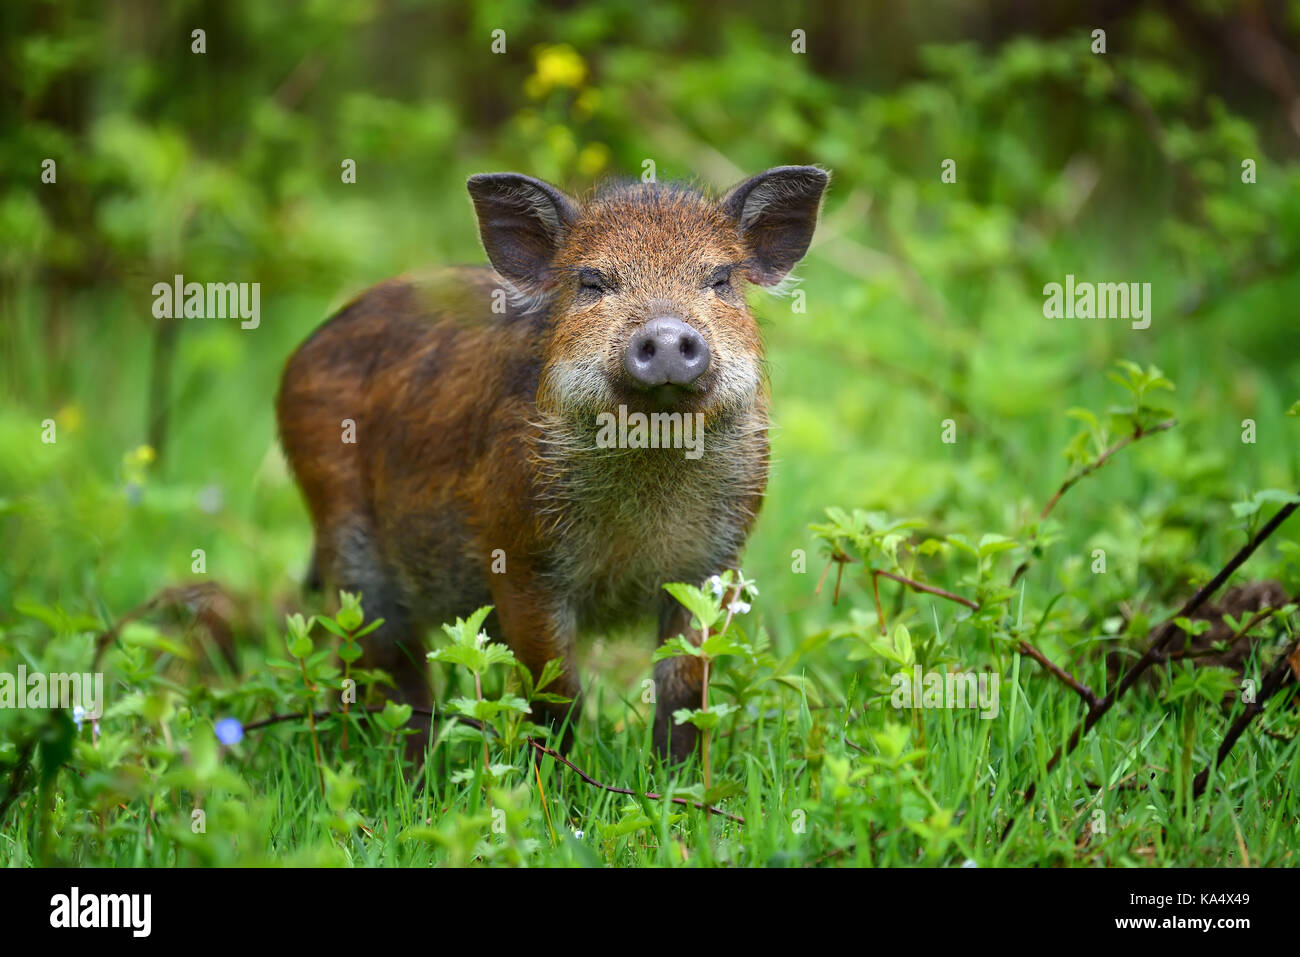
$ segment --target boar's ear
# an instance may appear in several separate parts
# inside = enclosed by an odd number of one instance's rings
[[[538,179],[514,173],[472,175],[467,184],[477,215],[482,243],[492,264],[501,275],[523,292],[530,294],[544,292],[550,285],[549,270],[560,241],[578,214],[573,201],[558,189]]]
[[[829,178],[825,171],[812,166],[787,166],[770,169],[737,185],[722,199],[722,208],[736,223],[750,250],[751,257],[748,263],[749,279],[761,285],[774,285],[782,280],[806,252],[814,232],[821,199]]]

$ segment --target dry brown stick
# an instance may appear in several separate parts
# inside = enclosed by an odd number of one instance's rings
[[[882,576],[904,585],[912,590],[937,596],[963,605],[978,612],[980,606],[977,602],[937,587],[933,586],[881,569],[869,568],[872,582],[873,592],[881,635],[888,634],[879,597],[878,577]],[[814,593],[819,594],[827,572],[832,563],[839,563],[841,573],[845,564],[858,561],[848,556],[833,555]],[[838,579],[833,604],[838,604],[839,583]]]
[[[634,790],[605,784],[591,777],[561,754],[530,737],[522,739],[539,752],[549,756],[573,770],[585,783],[609,792],[635,796],[643,794]],[[706,810],[712,814],[726,818],[743,826],[746,820],[739,815],[735,815],[713,806],[679,797],[673,797],[668,800],[674,803]],[[664,800],[663,796],[654,792],[644,792],[643,796],[652,800]]]
[[[832,554],[820,578],[814,591],[815,596],[820,594],[831,566],[838,564],[836,580],[832,604],[838,605],[842,580],[844,564],[856,561],[846,555],[838,554]]]
[[[900,583],[916,591],[932,594],[963,605],[973,610],[979,611],[980,607],[979,603],[972,600],[937,587],[928,585],[906,577],[887,571],[879,569],[872,569],[873,576],[882,576]]]
[[[652,800],[664,800],[664,796],[654,792],[641,792],[601,782],[593,778],[561,754],[530,737],[523,737],[523,741],[539,752],[553,758],[575,772],[585,783],[609,792],[635,796],[643,796]],[[686,806],[691,806],[744,825],[746,819],[713,806],[680,797],[671,797],[670,802]],[[304,714],[278,714],[244,725],[244,731],[255,730],[286,721],[302,719]],[[446,716],[482,730],[482,723],[477,720],[458,715]],[[327,711],[313,712],[313,717],[317,719],[345,714],[344,711]],[[434,709],[412,708],[413,712],[435,718],[439,717]],[[384,706],[371,705],[357,710],[369,713],[382,711]]]
[[[1023,639],[1019,644],[1019,649],[1021,653],[1032,658],[1066,685],[1076,692],[1091,707],[1096,707],[1100,700],[1092,689],[1055,664],[1033,645]]]
[[[1178,612],[1168,618],[1151,633],[1151,640],[1146,652],[1122,678],[1110,693],[1091,708],[1063,746],[1057,748],[1045,769],[1045,773],[1050,773],[1062,759],[1073,751],[1082,739],[1151,665],[1162,659],[1167,646],[1179,629],[1174,623],[1177,618],[1188,616],[1208,600],[1258,548],[1297,508],[1296,503],[1288,503],[1275,514],[1246,545],[1241,548],[1218,573],[1189,599]],[[1036,783],[1031,783],[1025,794],[1023,806],[1032,803],[1037,791]],[[1005,840],[1016,820],[1013,812],[1003,831],[1001,839]]]
[[[1294,676],[1290,660],[1300,642],[1294,641],[1266,676],[1254,701],[1249,703],[1243,712],[1231,725],[1212,762],[1199,772],[1194,780],[1193,797],[1200,797],[1205,789],[1211,772],[1222,763],[1244,731],[1261,711],[1269,698]]]

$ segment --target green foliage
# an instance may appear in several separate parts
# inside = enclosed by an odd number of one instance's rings
[[[190,53],[191,9],[161,5],[143,28],[131,5],[71,2],[0,4],[0,129],[0,674],[87,670],[101,636],[107,707],[98,719],[63,709],[0,708],[0,865],[313,865],[1174,865],[1295,863],[1300,784],[1295,707],[1273,699],[1197,803],[1187,783],[1214,756],[1248,679],[1256,684],[1295,635],[1293,604],[1268,616],[1240,675],[1180,661],[1134,689],[1053,776],[1042,767],[1079,718],[1079,698],[1018,651],[1026,641],[1103,694],[1163,620],[1300,491],[1295,310],[1300,272],[1300,169],[1274,99],[1212,39],[1233,34],[1233,11],[1200,5],[1183,17],[1143,1],[1116,15],[1106,56],[1092,54],[1078,16],[1045,8],[1031,31],[997,24],[968,2],[926,0],[916,17],[877,18],[847,1],[806,9],[809,54],[793,54],[786,11],[612,1],[594,6],[275,4],[244,0],[203,7],[208,53]],[[569,758],[602,783],[717,803],[744,825],[691,806],[603,792],[548,756],[531,764],[524,735],[555,741],[529,721],[539,704],[562,705],[556,660],[537,679],[483,633],[486,609],[450,626],[435,657],[440,706],[484,725],[440,721],[418,782],[401,774],[397,757],[416,733],[411,707],[384,701],[387,676],[358,666],[373,629],[360,596],[340,595],[336,613],[297,595],[311,545],[308,519],[274,443],[273,390],[287,354],[326,316],[371,282],[418,266],[483,260],[463,180],[473,172],[517,168],[583,192],[604,176],[639,176],[650,158],[659,177],[723,187],[764,166],[815,161],[834,172],[824,215],[793,299],[753,296],[768,347],[774,420],[772,480],[744,565],[763,585],[762,605],[741,613],[707,582],[672,585],[704,641],[672,640],[656,653],[706,659],[712,699],[675,716],[708,732],[709,760],[669,773],[650,754],[647,647],[612,632],[584,650],[594,685]],[[260,281],[264,322],[253,332],[213,320],[164,326],[150,314],[150,286],[179,272],[198,280]],[[1042,288],[1065,277],[1152,283],[1152,324],[1044,318]],[[917,666],[927,673],[999,675],[1003,708],[994,721],[953,709],[894,710],[892,680]],[[184,610],[154,608],[122,621],[162,588],[218,582],[232,595],[230,662]],[[1295,517],[1237,575],[1300,593]],[[1007,815],[1032,785],[1039,799],[1002,844]],[[797,560],[822,554],[834,593]],[[508,53],[489,54],[491,30],[505,23]],[[57,160],[57,183],[40,183],[43,159]],[[341,182],[342,160],[357,161],[357,183]]]

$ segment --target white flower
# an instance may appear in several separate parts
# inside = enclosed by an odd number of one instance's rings
[[[729,606],[730,611],[734,614],[747,614],[751,609],[751,604],[740,599],[736,599]]]
[[[707,582],[713,594],[717,597],[721,597],[726,586],[719,575],[714,575],[709,578]]]
[[[574,837],[579,840],[582,840],[585,836],[583,830],[576,830],[572,832]]]
[[[86,717],[87,713],[83,707],[79,705],[73,707],[73,717],[79,731],[81,730],[84,718]]]

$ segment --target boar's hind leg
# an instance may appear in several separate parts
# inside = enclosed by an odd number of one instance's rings
[[[382,618],[385,623],[360,640],[363,653],[356,665],[362,668],[384,670],[393,680],[397,691],[383,686],[385,694],[425,712],[432,710],[432,695],[428,677],[426,651],[418,625],[393,585],[393,580],[377,552],[367,526],[356,519],[319,538],[318,563],[333,588],[360,593],[366,622]],[[415,713],[407,726],[421,733],[406,737],[406,756],[413,759],[421,755],[427,742],[431,719],[429,714]]]
[[[664,760],[677,763],[685,760],[696,750],[699,730],[690,724],[675,725],[672,716],[675,711],[683,708],[696,709],[700,707],[703,681],[703,666],[700,658],[685,655],[662,659],[655,668],[655,713],[653,738],[655,749]],[[691,615],[672,596],[664,595],[659,624],[659,640],[660,644],[680,634],[698,644],[701,636],[698,631],[690,627]]]

